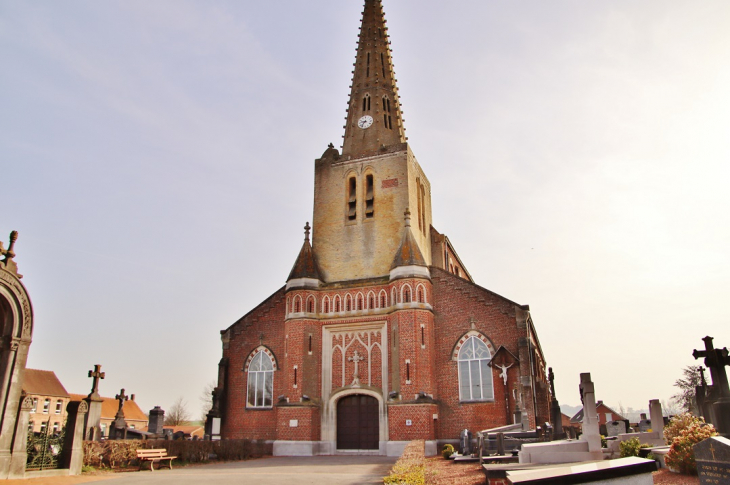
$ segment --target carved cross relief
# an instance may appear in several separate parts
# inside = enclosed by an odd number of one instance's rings
[[[371,329],[373,330],[337,332],[332,334],[332,341],[333,359],[332,366],[341,366],[341,383],[337,383],[342,387],[347,386],[346,366],[346,362],[354,362],[354,375],[350,386],[357,387],[361,385],[361,381],[369,386],[373,385],[373,372],[372,365],[374,353],[379,352],[381,359],[383,358],[381,344],[381,329]],[[366,362],[367,368],[362,370],[358,367],[360,362]],[[350,348],[355,348],[354,352],[350,352]],[[365,351],[364,355],[360,355],[360,351]],[[339,349],[339,354],[334,352]]]

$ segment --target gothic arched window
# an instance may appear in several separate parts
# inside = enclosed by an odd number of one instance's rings
[[[461,401],[468,401],[489,400],[494,398],[491,367],[488,365],[491,359],[491,354],[486,344],[480,339],[472,335],[462,346],[458,355],[459,393]]]
[[[272,407],[273,387],[273,376],[274,366],[271,358],[266,352],[262,351],[257,353],[251,362],[248,369],[248,386],[247,407],[252,408]]]

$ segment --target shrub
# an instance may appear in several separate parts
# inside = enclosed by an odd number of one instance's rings
[[[455,451],[454,447],[450,444],[445,444],[442,450],[442,456],[446,459],[450,458],[453,454]]]
[[[667,445],[672,445],[674,438],[679,437],[682,431],[694,424],[700,425],[704,425],[706,421],[701,417],[697,417],[687,412],[675,416],[671,419],[668,425],[664,428],[663,435],[665,441]]]
[[[425,442],[422,440],[416,440],[407,445],[403,453],[391,470],[391,474],[383,479],[383,484],[402,485],[425,485]]]
[[[606,448],[608,447],[608,443],[606,437],[607,436],[602,435],[600,436],[601,440],[601,446],[602,448]]]
[[[651,446],[647,444],[642,444],[637,437],[635,437],[628,440],[619,443],[620,454],[621,458],[626,457],[639,456],[639,450],[643,448],[648,448]]]
[[[207,462],[210,454],[215,454],[218,460],[226,461],[231,460],[243,460],[255,457],[271,454],[271,444],[267,445],[263,440],[232,440],[210,441],[168,440],[111,440],[102,442],[90,441],[84,441],[84,466],[98,468],[125,468],[131,465],[137,465],[136,449],[165,448],[169,454],[177,457],[176,462],[191,463]]]
[[[693,475],[697,473],[696,463],[692,446],[708,438],[717,435],[714,426],[694,423],[680,432],[680,435],[674,438],[669,451],[665,457],[665,461],[668,467],[678,470],[680,473]]]

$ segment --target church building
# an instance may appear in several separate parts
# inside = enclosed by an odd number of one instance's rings
[[[521,419],[533,428],[549,420],[549,397],[545,359],[528,308],[477,285],[446,236],[435,229],[432,219],[431,185],[406,139],[382,0],[365,0],[341,153],[332,144],[314,163],[314,200],[312,226],[306,225],[304,243],[284,286],[221,333],[223,350],[212,413],[220,418],[220,436],[224,439],[259,439],[273,442],[274,455],[309,455],[360,452],[398,456],[409,441],[423,438],[432,454],[440,443],[456,441],[462,429],[476,431],[507,425]]]

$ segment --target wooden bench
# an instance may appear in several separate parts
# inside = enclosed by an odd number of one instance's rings
[[[158,469],[162,467],[162,462],[167,461],[169,469],[172,469],[171,461],[178,456],[168,456],[167,450],[163,448],[164,449],[140,449],[136,450],[137,457],[140,462],[140,469],[141,471],[145,462],[150,462],[150,471],[154,471],[154,462],[160,462]]]

